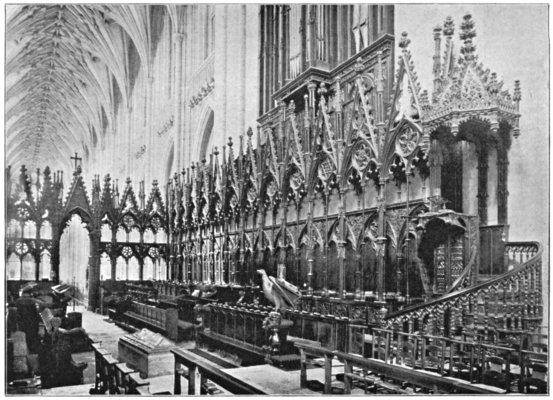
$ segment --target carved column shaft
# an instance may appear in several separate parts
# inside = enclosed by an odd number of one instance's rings
[[[441,196],[441,183],[442,165],[443,161],[441,152],[440,145],[437,139],[432,140],[432,146],[431,151],[429,156],[430,178],[430,192],[431,196]]]
[[[378,234],[379,236],[376,241],[377,249],[377,297],[378,301],[384,301],[384,281],[385,251],[385,244],[386,240],[385,235],[385,213],[386,209],[385,200],[385,193],[387,181],[385,180],[381,180],[379,185],[378,200]]]
[[[88,310],[94,311],[98,306],[100,275],[100,242],[101,234],[100,229],[94,228],[90,233],[90,249],[88,281],[89,284],[88,289]]]
[[[502,225],[508,223],[508,177],[508,166],[509,164],[506,150],[498,149],[497,156],[497,171],[498,175],[497,184],[498,208],[498,224]]]
[[[477,150],[478,164],[478,192],[477,196],[478,200],[478,213],[480,220],[480,225],[486,225],[488,220],[487,215],[487,199],[488,195],[487,191],[488,175],[488,150],[485,146],[481,145]]]
[[[308,267],[307,282],[307,291],[308,295],[313,295],[313,266],[314,262],[313,257],[313,251],[314,253],[313,245],[311,242],[308,246],[307,253],[307,263]]]

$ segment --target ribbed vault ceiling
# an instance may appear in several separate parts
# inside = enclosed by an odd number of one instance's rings
[[[129,64],[128,52],[131,47],[136,52],[140,68],[149,68],[155,49],[155,31],[152,27],[152,14],[167,11],[173,23],[180,23],[182,10],[179,6],[113,5],[32,5],[8,7],[6,46],[7,65],[6,74],[7,101],[6,106],[6,133],[7,164],[25,163],[30,168],[56,164],[55,160],[69,168],[69,157],[76,151],[83,154],[93,151],[106,133],[106,127],[111,127],[116,103],[126,105],[132,91],[131,76],[138,66]]]

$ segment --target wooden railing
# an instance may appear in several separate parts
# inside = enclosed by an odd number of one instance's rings
[[[220,366],[186,349],[177,348],[170,351],[174,354],[175,360],[174,389],[175,396],[181,394],[181,376],[185,376],[188,381],[188,388],[187,393],[190,395],[200,395],[203,384],[207,379],[233,394],[246,395],[258,395],[267,394],[259,388],[237,378],[222,370]],[[183,367],[186,367],[186,371]]]
[[[373,328],[373,358],[388,364],[394,364],[433,372],[443,376],[448,376],[464,380],[472,384],[484,384],[501,388],[508,394],[516,387],[513,383],[518,382],[518,392],[523,393],[528,392],[545,393],[548,357],[547,346],[542,343],[548,339],[536,333],[518,331],[514,340],[506,341],[504,336],[496,335],[496,344],[491,344],[475,341],[469,336],[458,339],[422,334],[416,334]],[[539,371],[546,371],[540,375]]]
[[[514,380],[511,371],[511,362],[518,361],[515,349],[507,347],[429,335],[413,334],[403,332],[380,329],[373,329],[373,358],[381,360],[385,363],[401,365],[411,368],[426,370],[456,378],[465,380],[469,383],[483,383],[503,389],[506,393],[510,392],[511,384]]]
[[[468,287],[473,284],[474,280],[475,268],[475,264],[478,258],[478,253],[477,249],[474,245],[471,249],[471,255],[469,261],[459,277],[454,281],[450,288],[448,292],[449,293]]]
[[[422,331],[448,337],[456,327],[464,327],[468,329],[472,327],[523,329],[530,329],[539,325],[542,319],[541,264],[542,246],[535,242],[515,242],[506,244],[505,259],[510,270],[498,276],[481,283],[445,295],[436,299],[391,313],[384,317],[387,327],[398,327],[407,332]]]
[[[332,366],[332,360],[335,358],[343,362],[344,390],[345,394],[350,394],[355,382],[364,382],[375,394],[379,392],[401,394],[414,393],[421,389],[436,394],[442,393],[453,394],[486,394],[503,393],[501,389],[485,385],[477,386],[468,381],[447,376],[442,376],[434,372],[415,369],[399,363],[385,362],[381,360],[368,358],[338,351],[334,351],[301,343],[295,345],[301,352],[300,386],[304,388],[308,386],[307,376],[309,359],[324,359],[324,382],[323,393],[328,394],[332,393],[332,377],[335,370]],[[409,382],[409,388],[402,383]]]

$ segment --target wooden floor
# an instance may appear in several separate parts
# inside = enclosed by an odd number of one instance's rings
[[[228,373],[257,387],[269,394],[295,395],[315,395],[321,393],[300,388],[299,370],[293,371],[285,371],[270,365],[254,366],[223,369]],[[118,353],[118,339],[128,333],[116,325],[105,316],[90,312],[81,307],[76,307],[75,311],[82,313],[82,325],[90,337],[100,341],[103,347],[108,350],[116,357]],[[88,361],[88,366],[84,373],[85,379],[83,385],[61,387],[42,390],[42,394],[51,396],[88,395],[90,388],[94,386],[94,378],[95,372],[94,357],[92,352],[74,354],[75,361]],[[173,394],[174,374],[147,379],[150,383],[150,393],[169,392]],[[320,369],[310,370],[309,379],[324,381],[324,371]],[[189,349],[194,347],[194,342],[180,342],[176,346]],[[187,384],[186,379],[182,378],[181,384],[185,388]],[[229,394],[221,389],[221,394]],[[71,306],[68,311],[74,311]]]

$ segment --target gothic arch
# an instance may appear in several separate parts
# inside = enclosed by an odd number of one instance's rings
[[[206,158],[207,153],[208,149],[208,145],[212,142],[212,137],[214,122],[214,113],[210,105],[206,105],[201,114],[200,123],[197,131],[200,139],[199,147],[200,153],[200,160]]]
[[[165,175],[165,181],[167,182],[170,180],[171,176],[171,171],[173,170],[174,158],[174,154],[175,152],[174,147],[174,142],[171,142],[170,149],[167,156],[167,159],[165,171],[164,177]]]

